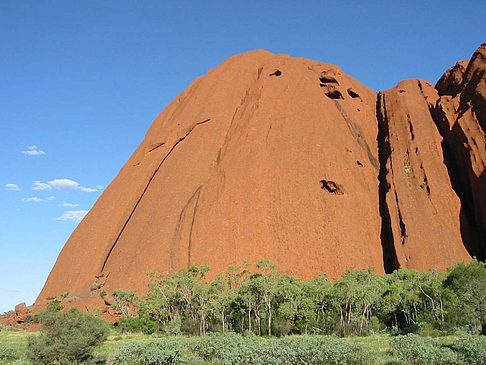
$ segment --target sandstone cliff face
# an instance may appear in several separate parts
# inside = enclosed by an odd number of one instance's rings
[[[170,273],[192,265],[208,264],[216,273],[240,262],[271,258],[283,271],[305,279],[324,273],[334,280],[349,268],[371,268],[380,273],[402,266],[424,270],[433,267],[442,269],[456,262],[467,260],[485,245],[479,241],[480,229],[485,229],[484,167],[484,48],[467,66],[451,70],[438,84],[438,91],[424,81],[410,80],[378,95],[333,65],[261,51],[255,51],[233,57],[194,82],[156,118],[141,144],[66,243],[37,301],[40,305],[47,297],[69,292],[91,302],[98,295],[97,288],[110,291],[118,288],[144,290],[147,271],[154,270]],[[454,168],[449,160],[467,170],[466,176]],[[472,147],[460,147],[464,135],[467,139]],[[441,94],[442,88],[456,95]]]
[[[424,270],[435,268],[443,270],[457,262],[468,260],[469,255],[462,241],[459,218],[461,202],[452,188],[447,169],[443,162],[444,158],[441,146],[441,137],[429,112],[428,101],[437,99],[437,91],[427,82],[416,80],[410,80],[399,83],[395,88],[378,94],[378,120],[380,128],[380,159],[382,170],[380,176],[380,187],[382,210],[382,232],[391,252],[387,264],[387,272],[399,266]]]
[[[482,258],[486,258],[486,136],[486,43],[483,43],[467,64],[463,62],[458,64],[446,72],[438,82],[436,87],[440,96],[436,103],[431,105],[432,114],[435,118],[439,130],[444,139],[443,145],[447,155],[446,163],[449,169],[455,189],[462,201],[461,223],[464,228],[465,243],[473,255]]]

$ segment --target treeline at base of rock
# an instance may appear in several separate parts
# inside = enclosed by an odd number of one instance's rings
[[[382,331],[393,333],[419,333],[429,335],[454,332],[458,329],[472,333],[486,333],[486,263],[475,260],[469,263],[460,263],[450,268],[446,273],[435,271],[422,272],[402,268],[386,276],[374,274],[371,270],[349,270],[339,281],[331,282],[323,275],[307,282],[278,272],[275,264],[268,260],[263,260],[253,265],[247,263],[230,267],[226,272],[219,274],[212,280],[208,279],[209,268],[205,266],[192,267],[168,276],[151,271],[148,292],[142,296],[133,291],[116,290],[110,293],[101,290],[97,292],[111,308],[109,312],[118,317],[116,324],[122,331],[166,334],[170,335],[184,334],[203,335],[209,332],[222,332],[251,333],[263,336],[278,336],[292,334],[335,334],[340,336],[361,335]],[[72,301],[66,293],[51,300],[47,311],[62,311],[64,300]]]

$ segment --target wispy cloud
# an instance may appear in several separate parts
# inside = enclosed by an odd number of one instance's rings
[[[96,192],[99,190],[95,188],[79,187],[79,188],[81,191],[90,193],[92,192]]]
[[[32,185],[32,190],[36,191],[43,190],[49,190],[53,189],[65,191],[74,190],[79,190],[83,192],[91,193],[93,192],[97,192],[103,188],[103,186],[97,184],[96,188],[85,187],[76,181],[66,178],[61,178],[59,179],[57,178],[47,182],[36,180]]]
[[[31,145],[33,146],[29,146],[24,150],[22,152],[23,154],[31,156],[36,156],[45,155],[45,152],[39,148],[35,145]]]
[[[81,188],[80,184],[77,182],[73,180],[65,178],[61,178],[63,179],[55,179],[48,182],[49,186],[59,190],[68,190],[77,189]]]
[[[45,190],[50,190],[53,188],[48,183],[44,183],[40,181],[34,181],[34,183],[32,185],[32,190],[36,191]]]
[[[81,191],[89,193],[101,191],[99,190],[103,189],[103,187],[99,185],[95,187],[97,188],[92,188],[81,186],[79,188]]]
[[[23,198],[20,200],[25,203],[38,203],[47,202],[51,201],[55,199],[55,196],[50,196],[46,198],[33,197]]]
[[[74,208],[72,207],[77,207],[80,205],[76,203],[64,203],[59,206],[64,207],[69,207]]]
[[[21,191],[20,187],[16,184],[12,183],[8,183],[4,185],[5,189],[8,191]]]
[[[78,210],[76,211],[67,211],[57,218],[55,219],[62,221],[69,221],[79,222],[85,217],[88,212],[89,211],[83,210]]]

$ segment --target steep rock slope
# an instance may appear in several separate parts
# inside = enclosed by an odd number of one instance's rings
[[[380,129],[380,161],[382,165],[382,171],[380,175],[380,191],[382,218],[382,238],[388,245],[390,252],[385,270],[390,271],[398,267],[406,267],[424,270],[431,268],[445,269],[458,261],[468,260],[469,255],[463,243],[458,219],[461,207],[460,201],[452,188],[447,169],[443,162],[444,157],[441,146],[441,137],[429,112],[428,100],[437,99],[437,91],[427,82],[416,80],[408,80],[400,83],[394,88],[378,94],[377,112]]]
[[[192,265],[207,264],[217,273],[232,264],[269,258],[277,263],[282,271],[306,278],[325,273],[333,280],[350,268],[371,268],[382,274],[402,266],[424,270],[432,267],[442,269],[480,251],[479,237],[484,217],[484,196],[480,192],[484,182],[484,148],[464,149],[453,130],[458,123],[463,134],[477,142],[484,132],[484,66],[481,50],[467,66],[449,71],[435,89],[425,81],[410,80],[378,95],[333,65],[261,51],[255,51],[233,57],[194,82],[155,119],[141,144],[66,243],[37,301],[40,305],[46,298],[67,292],[82,298],[84,303],[99,301],[99,289],[109,291],[119,288],[144,290],[147,272],[151,270],[170,273]],[[464,179],[452,164],[462,164],[467,159],[471,172]],[[482,133],[470,134],[471,125]]]
[[[458,63],[446,72],[438,82],[436,88],[440,96],[436,103],[431,105],[431,109],[444,140],[444,149],[447,154],[447,164],[456,190],[461,198],[462,206],[461,222],[463,226],[465,242],[472,254],[482,259],[486,259],[486,135],[486,43],[483,43],[468,62],[464,61]]]
[[[349,267],[363,268],[372,267],[378,272],[383,272],[378,199],[375,93],[345,74],[337,66],[260,51],[256,51],[234,57],[196,81],[157,117],[142,143],[73,234],[62,251],[39,298],[41,299],[67,291],[82,297],[90,296],[90,286],[101,276],[107,291],[120,287],[144,289],[147,271],[173,272],[189,265],[208,264],[216,271],[224,270],[229,265],[268,257],[276,262],[282,270],[306,278],[325,272],[335,279]]]

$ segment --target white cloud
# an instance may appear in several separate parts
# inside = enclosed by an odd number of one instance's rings
[[[12,183],[8,183],[4,185],[5,189],[8,191],[21,191],[20,187],[16,184]]]
[[[36,145],[32,145],[27,147],[26,150],[23,150],[22,153],[26,155],[35,156],[45,155],[45,152],[37,147]]]
[[[59,206],[66,207],[77,207],[80,205],[76,203],[64,203]]]
[[[71,179],[65,178],[58,179],[56,178],[46,183],[38,180],[34,181],[32,185],[32,190],[36,191],[43,190],[49,190],[54,189],[66,191],[71,190],[78,190],[89,193],[96,192],[103,188],[101,185],[98,185],[94,188],[85,187],[78,183],[78,182]]]
[[[50,196],[46,198],[33,197],[23,198],[20,200],[25,203],[36,203],[47,202],[51,201],[55,199],[55,196]]]
[[[21,201],[27,203],[38,203],[43,202],[43,199],[42,199],[38,197],[30,197],[28,198],[22,198]]]
[[[63,190],[78,189],[81,187],[79,183],[73,180],[65,178],[61,179],[55,179],[51,181],[48,182],[49,185],[54,188],[59,190]]]
[[[83,210],[80,210],[76,211],[67,211],[57,218],[57,220],[66,221],[70,220],[75,222],[79,222],[85,217],[88,212],[89,211]]]
[[[88,193],[92,192],[96,192],[99,190],[95,188],[91,188],[83,187],[81,186],[79,189],[84,192],[88,192]]]
[[[45,190],[50,190],[53,188],[48,183],[44,183],[40,181],[34,181],[34,183],[32,185],[32,190],[36,191]]]

